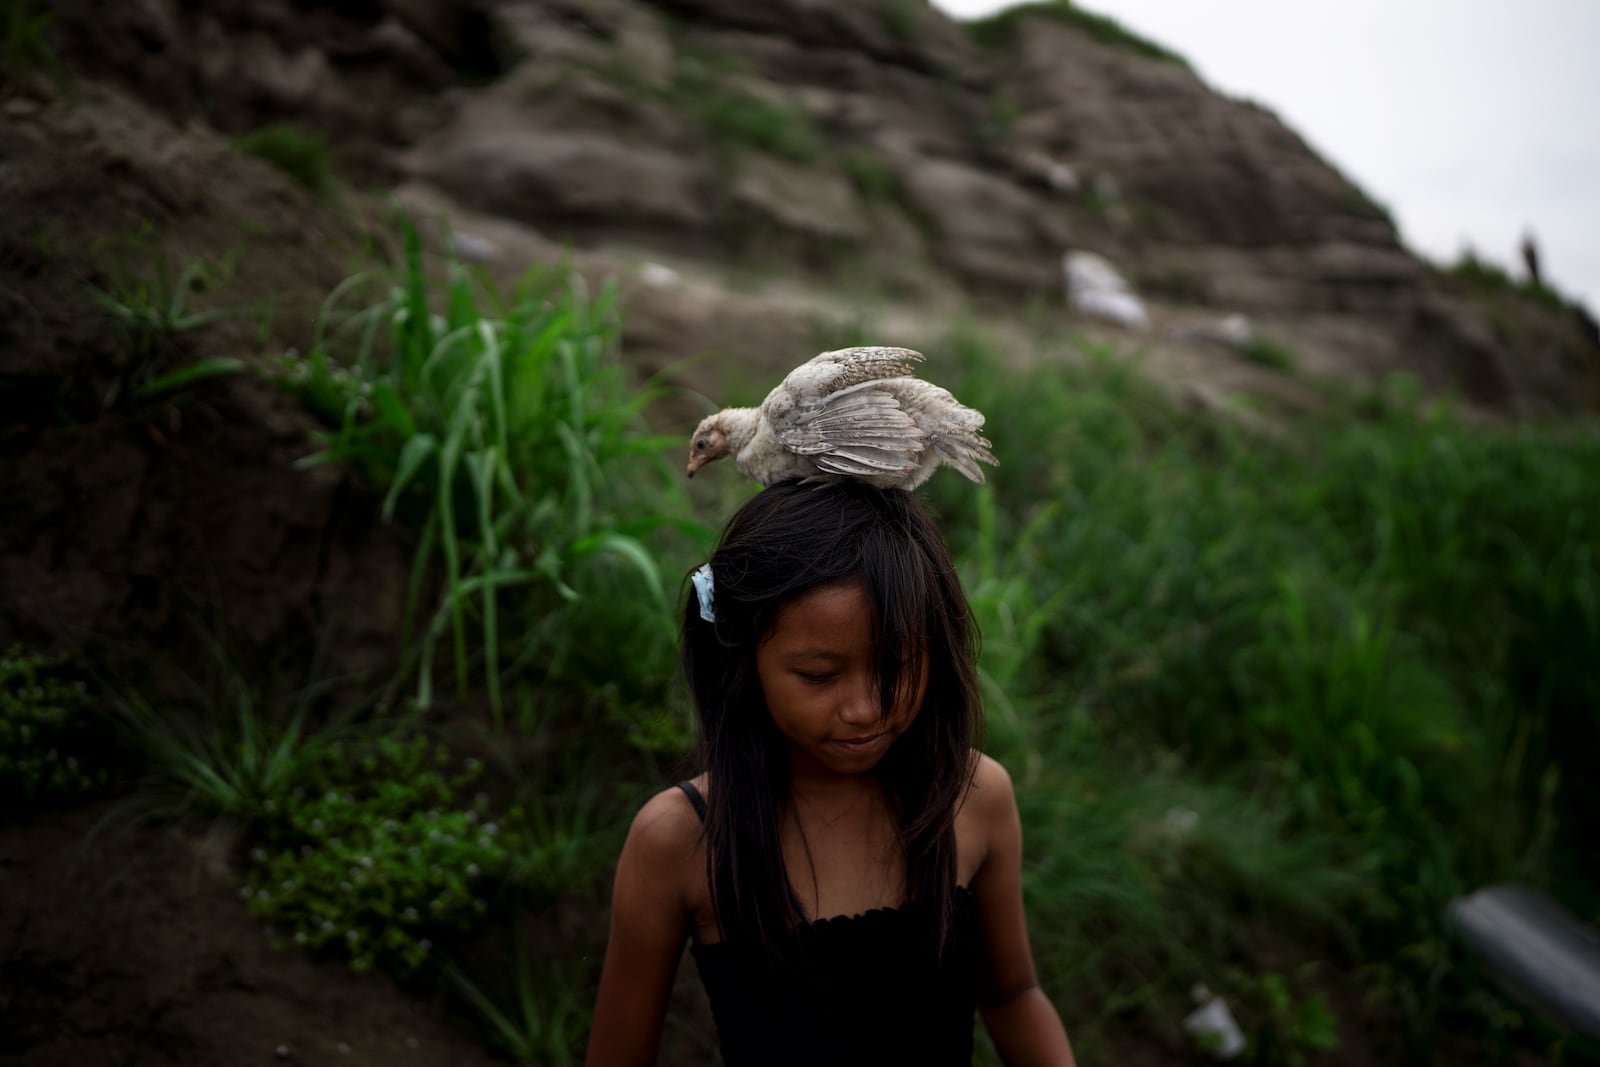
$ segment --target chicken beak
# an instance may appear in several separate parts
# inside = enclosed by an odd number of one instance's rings
[[[691,456],[686,467],[686,476],[692,479],[703,462],[699,457]]]

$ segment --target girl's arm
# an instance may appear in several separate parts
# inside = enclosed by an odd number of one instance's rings
[[[614,885],[610,929],[586,1059],[587,1067],[629,1067],[655,1064],[667,1002],[689,930],[688,877],[695,859],[700,822],[682,792],[674,787],[652,798],[635,817],[619,858]]]
[[[977,902],[984,943],[977,1000],[986,1027],[1004,1062],[1011,1067],[1076,1067],[1071,1047],[1058,1013],[1038,984],[1027,933],[1021,889],[1022,831],[1011,780],[1003,767],[987,756],[981,756],[971,798],[989,841],[984,861],[973,878],[972,887]]]

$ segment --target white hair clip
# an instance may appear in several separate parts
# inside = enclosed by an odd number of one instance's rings
[[[690,577],[697,595],[700,615],[703,621],[715,623],[714,598],[714,580],[709,562],[700,566]]]

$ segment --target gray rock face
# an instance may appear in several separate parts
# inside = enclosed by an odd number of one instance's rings
[[[1362,380],[1404,368],[1431,386],[1509,412],[1561,411],[1592,404],[1600,357],[1573,309],[1469,287],[1411,256],[1386,213],[1267,110],[1216,94],[1185,66],[1098,41],[1066,22],[1036,14],[1017,17],[1007,43],[986,43],[921,0],[498,0],[377,0],[361,9],[303,9],[287,0],[247,0],[186,15],[170,0],[145,0],[111,7],[61,0],[59,20],[68,50],[166,113],[200,116],[232,135],[273,120],[307,125],[331,137],[343,170],[375,183],[429,183],[459,206],[532,227],[553,246],[700,262],[714,275],[736,257],[735,288],[753,268],[826,286],[845,275],[912,299],[936,300],[958,289],[1002,309],[1062,305],[1061,257],[1074,251],[1101,254],[1129,279],[1160,337],[1197,315],[1248,315],[1318,371]]]

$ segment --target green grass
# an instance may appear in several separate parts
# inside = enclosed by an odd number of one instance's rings
[[[161,253],[152,261],[132,268],[122,261],[121,253],[111,253],[106,261],[104,284],[93,289],[95,301],[109,317],[112,330],[118,335],[129,358],[149,369],[160,367],[163,361],[177,355],[181,336],[238,313],[226,308],[195,309],[196,298],[231,277],[233,266],[228,258],[214,262],[201,258],[190,259],[177,268]],[[143,388],[154,379],[148,376],[135,382]]]
[[[1470,980],[1457,967],[1439,915],[1452,895],[1511,877],[1550,886],[1582,915],[1600,915],[1595,864],[1583,843],[1595,833],[1594,715],[1600,685],[1586,665],[1600,638],[1600,437],[1584,427],[1470,430],[1447,415],[1393,404],[1317,419],[1293,447],[1270,446],[1176,411],[1113,353],[1092,353],[1088,365],[996,373],[986,342],[967,333],[924,348],[946,356],[938,379],[986,413],[1001,465],[983,493],[947,477],[932,484],[983,626],[994,752],[1021,774],[1030,862],[1030,913],[1041,929],[1041,967],[1066,1001],[1150,1009],[1149,1025],[1172,1015],[1189,981],[1230,991],[1220,964],[1247,952],[1236,932],[1263,921],[1370,969],[1412,1009],[1410,1034],[1417,1042],[1473,1013]],[[1204,863],[1179,862],[1175,880],[1160,853],[1143,849],[1170,808],[1192,810],[1216,834]]]
[[[1515,280],[1505,271],[1492,263],[1479,258],[1471,252],[1466,252],[1448,268],[1448,273],[1474,292],[1484,296],[1507,295],[1518,295],[1550,311],[1563,312],[1569,310],[1569,302],[1555,289],[1531,278]]]
[[[1152,59],[1188,67],[1188,61],[1182,56],[1159,44],[1130,31],[1115,19],[1088,11],[1067,0],[1044,0],[1040,2],[1023,3],[966,24],[970,35],[981,45],[992,48],[1011,48],[1017,43],[1021,25],[1026,19],[1035,17],[1048,19],[1082,32],[1098,42]]]
[[[648,434],[641,417],[660,392],[633,386],[614,357],[616,323],[610,290],[592,296],[564,272],[529,278],[507,301],[488,293],[456,265],[437,286],[426,271],[415,232],[407,230],[405,263],[387,293],[349,313],[341,309],[360,288],[360,278],[330,298],[316,346],[285,364],[285,382],[332,425],[313,461],[353,464],[383,496],[383,514],[416,527],[420,540],[410,599],[415,635],[416,705],[427,708],[435,700],[434,663],[439,648],[450,651],[457,696],[466,697],[474,674],[482,683],[498,721],[503,711],[503,680],[528,672],[542,678],[612,679],[616,700],[637,708],[661,703],[671,670],[674,625],[666,573],[650,541],[676,535],[684,561],[712,535],[689,517],[686,498],[660,452],[681,443]],[[618,674],[600,666],[616,646],[632,648],[635,671]],[[434,607],[427,607],[429,576],[437,573],[443,585]]]
[[[261,127],[235,139],[234,145],[241,151],[271,164],[314,193],[325,196],[333,189],[334,171],[328,142],[320,132],[307,130],[289,123],[277,123]]]

